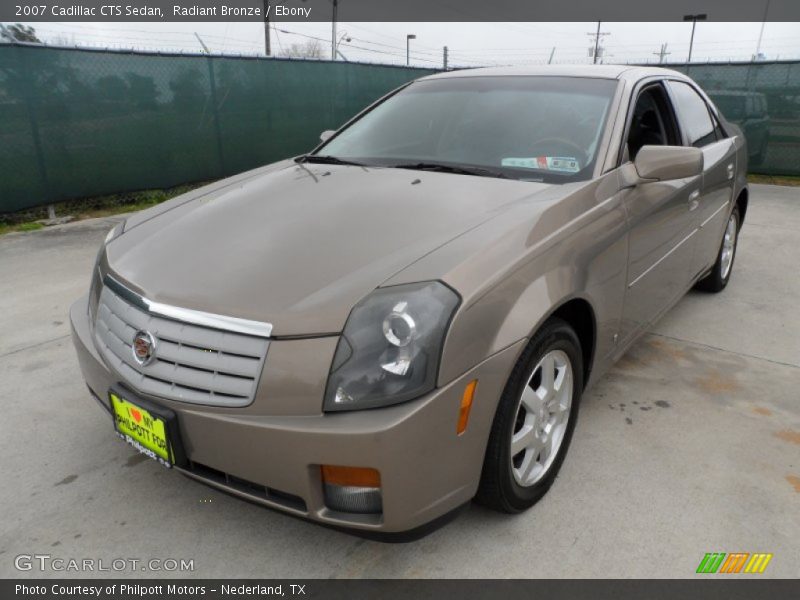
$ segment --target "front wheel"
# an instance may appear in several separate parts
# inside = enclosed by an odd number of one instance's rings
[[[717,259],[710,273],[696,284],[696,287],[701,290],[715,293],[723,290],[727,285],[731,275],[737,247],[740,218],[738,205],[733,210],[728,220]]]
[[[531,340],[514,368],[501,397],[491,431],[476,501],[497,510],[512,513],[521,512],[536,503],[550,488],[560,468],[569,445],[577,417],[580,398],[583,387],[583,367],[580,343],[573,329],[563,320],[554,318],[549,320]]]

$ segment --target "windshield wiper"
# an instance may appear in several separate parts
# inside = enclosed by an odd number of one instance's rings
[[[415,163],[403,163],[391,165],[392,168],[408,169],[413,170],[421,170],[448,173],[470,175],[500,178],[508,178],[508,176],[498,170],[478,166],[454,165],[444,163],[428,162],[417,162]]]
[[[340,158],[330,155],[304,154],[295,158],[295,162],[302,163],[334,164],[339,165],[366,166],[361,163]]]

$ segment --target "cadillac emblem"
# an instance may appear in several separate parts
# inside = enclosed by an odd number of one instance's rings
[[[134,358],[138,364],[145,366],[151,362],[155,356],[156,344],[155,339],[150,332],[141,330],[136,332],[133,338],[132,348]]]

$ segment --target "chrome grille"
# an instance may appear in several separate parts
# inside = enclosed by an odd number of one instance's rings
[[[131,302],[124,296],[135,297],[115,281],[113,291],[109,285],[103,285],[96,313],[95,336],[98,349],[108,363],[132,386],[143,393],[178,401],[199,404],[230,407],[243,407],[253,401],[269,342],[267,338],[213,328],[164,317],[147,310],[147,301]],[[137,331],[149,331],[156,340],[155,360],[145,365],[140,364],[134,357],[132,342]]]

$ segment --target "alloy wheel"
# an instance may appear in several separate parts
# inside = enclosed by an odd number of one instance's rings
[[[737,220],[735,214],[731,214],[725,232],[723,240],[722,251],[720,260],[721,268],[721,277],[724,281],[728,276],[732,265],[737,237]]]
[[[515,480],[520,486],[527,487],[534,485],[546,475],[558,454],[566,432],[572,405],[573,383],[572,365],[568,356],[563,350],[551,350],[544,355],[534,368],[520,396],[510,444],[511,466]]]

